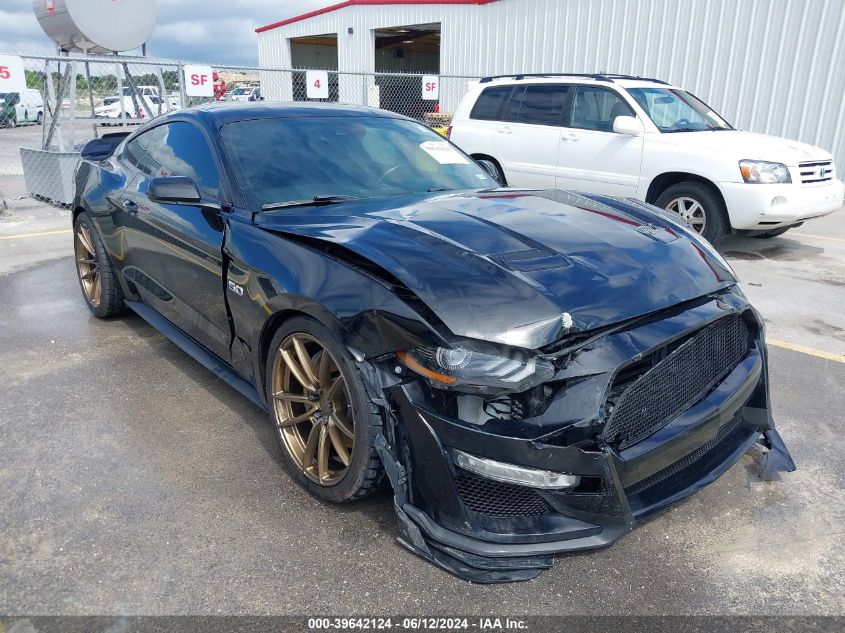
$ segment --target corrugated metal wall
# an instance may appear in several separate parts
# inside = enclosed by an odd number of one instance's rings
[[[584,0],[502,0],[484,5],[423,5],[353,6],[259,34],[259,54],[262,65],[290,67],[288,37],[338,32],[339,70],[372,71],[374,62],[373,28],[441,22],[441,75],[476,75],[539,71],[576,72],[608,71],[663,78],[695,93],[740,128],[802,140],[832,150],[840,166],[845,163],[845,0]]]

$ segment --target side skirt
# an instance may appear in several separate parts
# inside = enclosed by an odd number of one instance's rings
[[[206,349],[151,308],[143,303],[125,300],[125,304],[154,328],[170,340],[183,351],[212,372],[263,410],[268,411],[267,406],[254,386],[236,374],[230,365]]]

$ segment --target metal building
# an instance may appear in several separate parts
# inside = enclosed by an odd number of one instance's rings
[[[465,85],[465,79],[448,79],[515,72],[611,72],[657,77],[685,87],[711,105],[737,127],[805,141],[832,151],[841,166],[845,159],[845,0],[560,0],[350,0],[257,29],[261,67],[278,68],[320,68],[337,71],[345,100],[362,101],[366,92],[357,88],[363,79],[350,73],[402,72],[440,74],[444,89],[449,81]],[[440,108],[449,112],[464,90],[444,90]],[[289,91],[279,88],[273,98],[290,98]]]

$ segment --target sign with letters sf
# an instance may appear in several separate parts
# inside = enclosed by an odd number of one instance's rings
[[[214,97],[214,90],[213,71],[211,66],[197,65],[185,65],[184,70],[185,93],[189,96],[206,97]]]
[[[439,100],[439,76],[425,75],[422,78],[422,100]]]
[[[7,55],[0,55],[0,93],[15,92],[21,93],[26,88],[26,82],[22,57],[17,56]]]

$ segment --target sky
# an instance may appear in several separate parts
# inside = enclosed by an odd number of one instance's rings
[[[200,62],[257,65],[258,60],[255,28],[335,3],[339,0],[157,0],[158,15],[156,28],[148,43],[147,54],[154,57]],[[31,0],[0,0],[0,53],[54,54],[55,49],[51,41],[43,32],[34,16]]]

